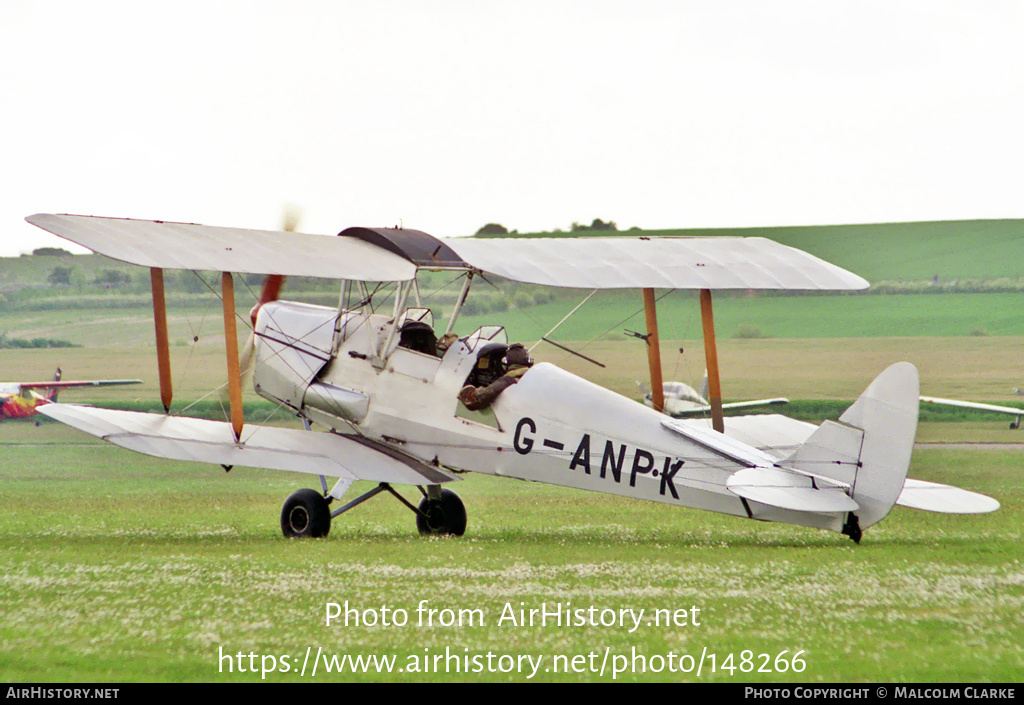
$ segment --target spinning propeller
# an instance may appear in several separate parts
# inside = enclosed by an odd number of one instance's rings
[[[239,364],[243,380],[247,382],[252,373],[254,358],[254,342],[256,321],[259,311],[264,304],[278,300],[285,279],[284,275],[269,275],[265,278],[258,302],[254,305],[250,312],[250,317],[253,328],[244,345],[239,357]],[[295,232],[300,219],[301,214],[298,208],[294,206],[287,206],[283,221],[282,230],[286,232]]]

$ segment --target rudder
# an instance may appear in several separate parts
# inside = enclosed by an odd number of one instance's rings
[[[879,522],[887,516],[903,489],[911,459],[918,421],[919,401],[919,379],[916,367],[906,361],[890,366],[878,376],[861,396],[840,418],[840,422],[862,429],[864,433],[864,442],[853,488],[853,498],[862,506],[856,516],[861,530]]]

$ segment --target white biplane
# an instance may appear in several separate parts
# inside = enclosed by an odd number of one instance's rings
[[[464,504],[446,485],[469,471],[644,499],[765,521],[784,522],[840,532],[859,542],[863,530],[882,520],[895,504],[940,512],[977,513],[998,509],[995,499],[953,487],[906,479],[917,427],[919,386],[915,366],[900,362],[883,371],[838,421],[814,425],[774,415],[722,418],[711,291],[735,289],[853,290],[867,287],[866,280],[805,253],[762,238],[441,239],[410,229],[349,228],[335,237],[84,216],[39,214],[27,221],[100,254],[151,269],[161,399],[169,411],[172,391],[163,290],[164,268],[220,271],[232,421],[224,422],[57,404],[46,405],[42,413],[122,447],[163,458],[294,471],[320,476],[321,490],[298,490],[284,504],[280,521],[285,536],[324,536],[335,517],[388,490],[414,511],[420,533],[462,535],[467,525]],[[452,334],[474,278],[487,275],[544,286],[590,289],[642,288],[646,312],[654,409],[621,396],[547,363],[533,365],[484,410],[469,411],[458,398],[465,385],[481,386],[501,374],[509,341],[502,326],[485,326],[437,351],[432,313],[418,304],[417,271],[446,270],[462,277],[461,289],[443,333]],[[676,420],[664,415],[654,289],[699,289],[712,411],[711,420]],[[244,424],[232,272],[342,279],[338,308],[276,300],[275,286],[269,286],[253,316],[253,386],[259,395],[289,407],[306,425],[307,431]],[[333,510],[355,480],[373,481],[377,487]],[[401,497],[392,485],[416,485],[424,497],[417,508]],[[389,311],[376,310],[385,282],[393,297]],[[413,344],[402,339],[414,327],[427,338]]]

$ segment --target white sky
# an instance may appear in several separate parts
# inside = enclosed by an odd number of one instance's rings
[[[36,0],[5,3],[0,21],[0,183],[0,257],[44,246],[72,246],[23,222],[35,212],[65,212],[277,229],[288,203],[302,208],[301,231],[333,234],[350,225],[414,227],[439,236],[467,235],[489,221],[527,232],[601,219],[644,228],[783,225],[1024,216],[1024,5],[1014,0],[746,1],[633,0],[459,1],[454,0],[130,2]]]

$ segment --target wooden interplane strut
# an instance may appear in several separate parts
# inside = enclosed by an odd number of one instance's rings
[[[232,274],[228,272],[222,272],[222,296],[225,327],[225,338],[227,362],[228,382],[232,426],[236,442],[240,439],[244,420],[243,413],[239,355],[235,314],[234,291]]]
[[[714,323],[711,291],[703,288],[700,292],[700,298],[708,380],[708,400],[711,407],[712,423],[713,428],[720,433],[724,433],[724,422],[722,406],[722,397]]]
[[[657,327],[656,304],[654,288],[643,288],[643,296],[647,333],[647,348],[652,390],[652,405],[655,410],[660,412],[664,411],[664,393],[660,354],[660,347]]]
[[[169,353],[169,342],[163,274],[162,268],[153,267],[150,269],[151,275],[151,284],[153,303],[155,331],[161,399],[165,412],[169,413],[172,400],[172,383]]]

